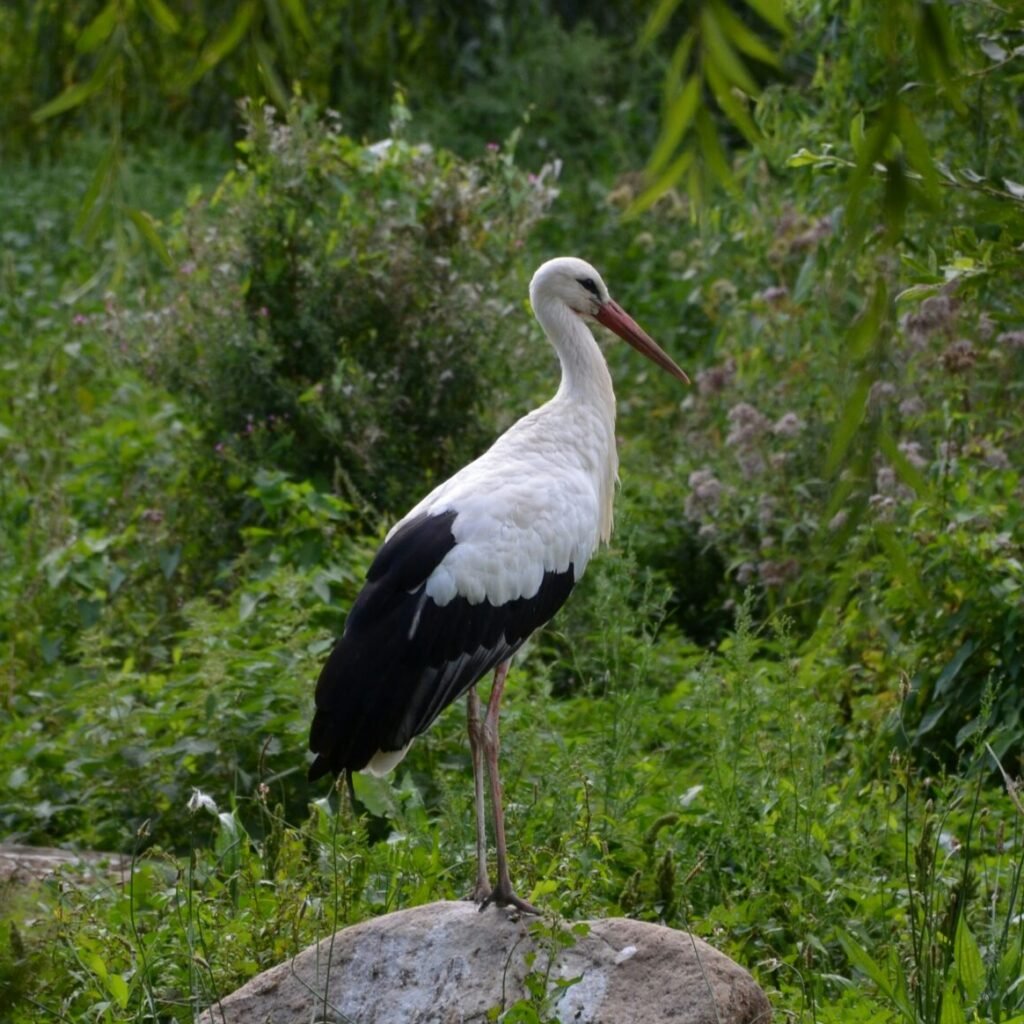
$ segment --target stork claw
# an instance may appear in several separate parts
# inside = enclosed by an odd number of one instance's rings
[[[501,907],[510,906],[523,913],[537,916],[541,916],[541,911],[530,903],[516,896],[509,886],[506,892],[499,883],[498,887],[493,890],[481,903],[479,909],[481,913],[491,904]]]

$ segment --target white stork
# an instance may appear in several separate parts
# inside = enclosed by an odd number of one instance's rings
[[[528,637],[561,607],[600,543],[609,541],[618,462],[615,441],[615,397],[607,365],[586,321],[597,320],[672,375],[688,383],[685,373],[611,297],[596,269],[578,258],[564,257],[545,262],[529,285],[532,308],[561,362],[561,385],[553,398],[515,423],[485,453],[432,491],[388,532],[317,683],[309,748],[316,754],[308,778],[361,770],[381,776],[399,764],[415,737],[424,732],[447,706],[468,691],[468,726],[475,785],[477,869],[474,899],[536,913],[536,909],[513,893],[507,859],[498,758],[498,709],[511,658]],[[492,891],[487,868],[482,758],[486,760],[493,811],[498,880]],[[492,669],[495,676],[484,718],[474,684]]]

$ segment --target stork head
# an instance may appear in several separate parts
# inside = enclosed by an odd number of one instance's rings
[[[534,274],[530,287],[531,304],[536,312],[540,304],[561,303],[579,317],[602,324],[663,369],[684,382],[689,383],[687,375],[610,295],[606,286],[595,268],[585,261],[574,257],[560,257],[545,262]]]

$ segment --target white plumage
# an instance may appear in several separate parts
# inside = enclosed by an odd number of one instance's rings
[[[686,375],[612,299],[594,268],[577,258],[557,258],[540,266],[529,288],[533,310],[560,359],[562,380],[555,397],[514,424],[485,453],[433,490],[391,529],[367,576],[367,583],[351,609],[344,632],[319,678],[310,747],[317,755],[309,777],[344,771],[388,772],[445,707],[468,690],[477,811],[478,899],[534,910],[513,893],[508,871],[497,764],[497,718],[501,693],[511,657],[531,633],[559,609],[600,544],[609,540],[618,463],[615,442],[615,398],[606,363],[586,323],[589,318],[604,324],[666,370],[685,381]],[[487,876],[481,755],[487,756],[498,857],[498,886],[492,891]],[[486,718],[481,721],[474,683],[496,668]]]
[[[580,259],[562,258],[543,264],[531,282],[531,303],[562,363],[562,384],[553,398],[512,425],[485,453],[432,491],[392,528],[389,537],[415,516],[455,510],[458,514],[452,528],[456,544],[427,580],[427,593],[442,606],[459,594],[475,604],[486,598],[496,605],[538,593],[545,571],[563,572],[571,563],[578,581],[599,544],[610,538],[618,460],[615,444],[615,397],[605,361],[586,323],[562,300],[559,285],[564,274],[600,281],[595,270]]]

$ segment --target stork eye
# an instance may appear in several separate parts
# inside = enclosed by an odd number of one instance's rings
[[[600,299],[600,293],[595,281],[591,278],[579,278],[577,280],[580,285],[593,294],[596,298]]]

